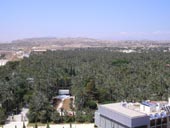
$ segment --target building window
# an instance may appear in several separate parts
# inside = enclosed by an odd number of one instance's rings
[[[156,120],[156,125],[161,125],[161,118],[160,118]]]
[[[166,118],[162,118],[162,124],[167,124],[167,118],[165,117]]]
[[[162,128],[167,128],[167,125],[164,124],[163,126],[162,124]]]
[[[155,120],[154,119],[150,121],[150,126],[152,126],[150,127],[155,126]]]

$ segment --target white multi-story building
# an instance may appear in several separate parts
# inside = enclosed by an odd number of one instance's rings
[[[141,103],[130,103],[124,102],[116,103],[101,105],[98,106],[98,110],[95,113],[95,125],[99,128],[170,128],[170,109],[169,102],[165,101],[145,101]]]

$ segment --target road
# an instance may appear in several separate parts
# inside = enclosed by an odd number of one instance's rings
[[[28,120],[26,116],[26,114],[28,111],[28,109],[24,108],[23,108],[20,114],[11,116],[9,116],[7,121],[9,121],[2,127],[5,128],[23,128],[23,124],[25,124],[27,127],[28,121]],[[26,121],[23,121],[24,120]]]

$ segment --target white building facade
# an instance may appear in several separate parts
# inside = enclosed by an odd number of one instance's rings
[[[103,105],[98,105],[98,109],[95,113],[95,125],[99,128],[170,128],[170,104],[167,102],[155,102],[145,101],[141,103],[115,103]]]

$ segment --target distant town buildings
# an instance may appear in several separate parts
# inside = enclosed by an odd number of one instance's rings
[[[95,113],[95,125],[99,128],[170,128],[170,100],[169,98],[169,102],[165,101],[145,101],[141,103],[132,103],[122,102],[109,104],[101,105],[98,106],[98,110]]]
[[[33,47],[31,50],[32,53],[37,54],[41,54],[46,52],[47,50],[46,46],[45,48],[43,47]]]
[[[16,52],[16,57],[19,59],[23,59],[24,57],[28,58],[30,54],[30,52],[26,51],[28,52],[21,50],[20,50]]]
[[[9,61],[18,61],[26,57],[27,59],[30,55],[31,51],[29,50],[21,49],[17,49],[19,50],[10,50],[12,51],[8,50],[10,51],[0,50],[0,66],[2,66],[7,65],[5,64]]]

